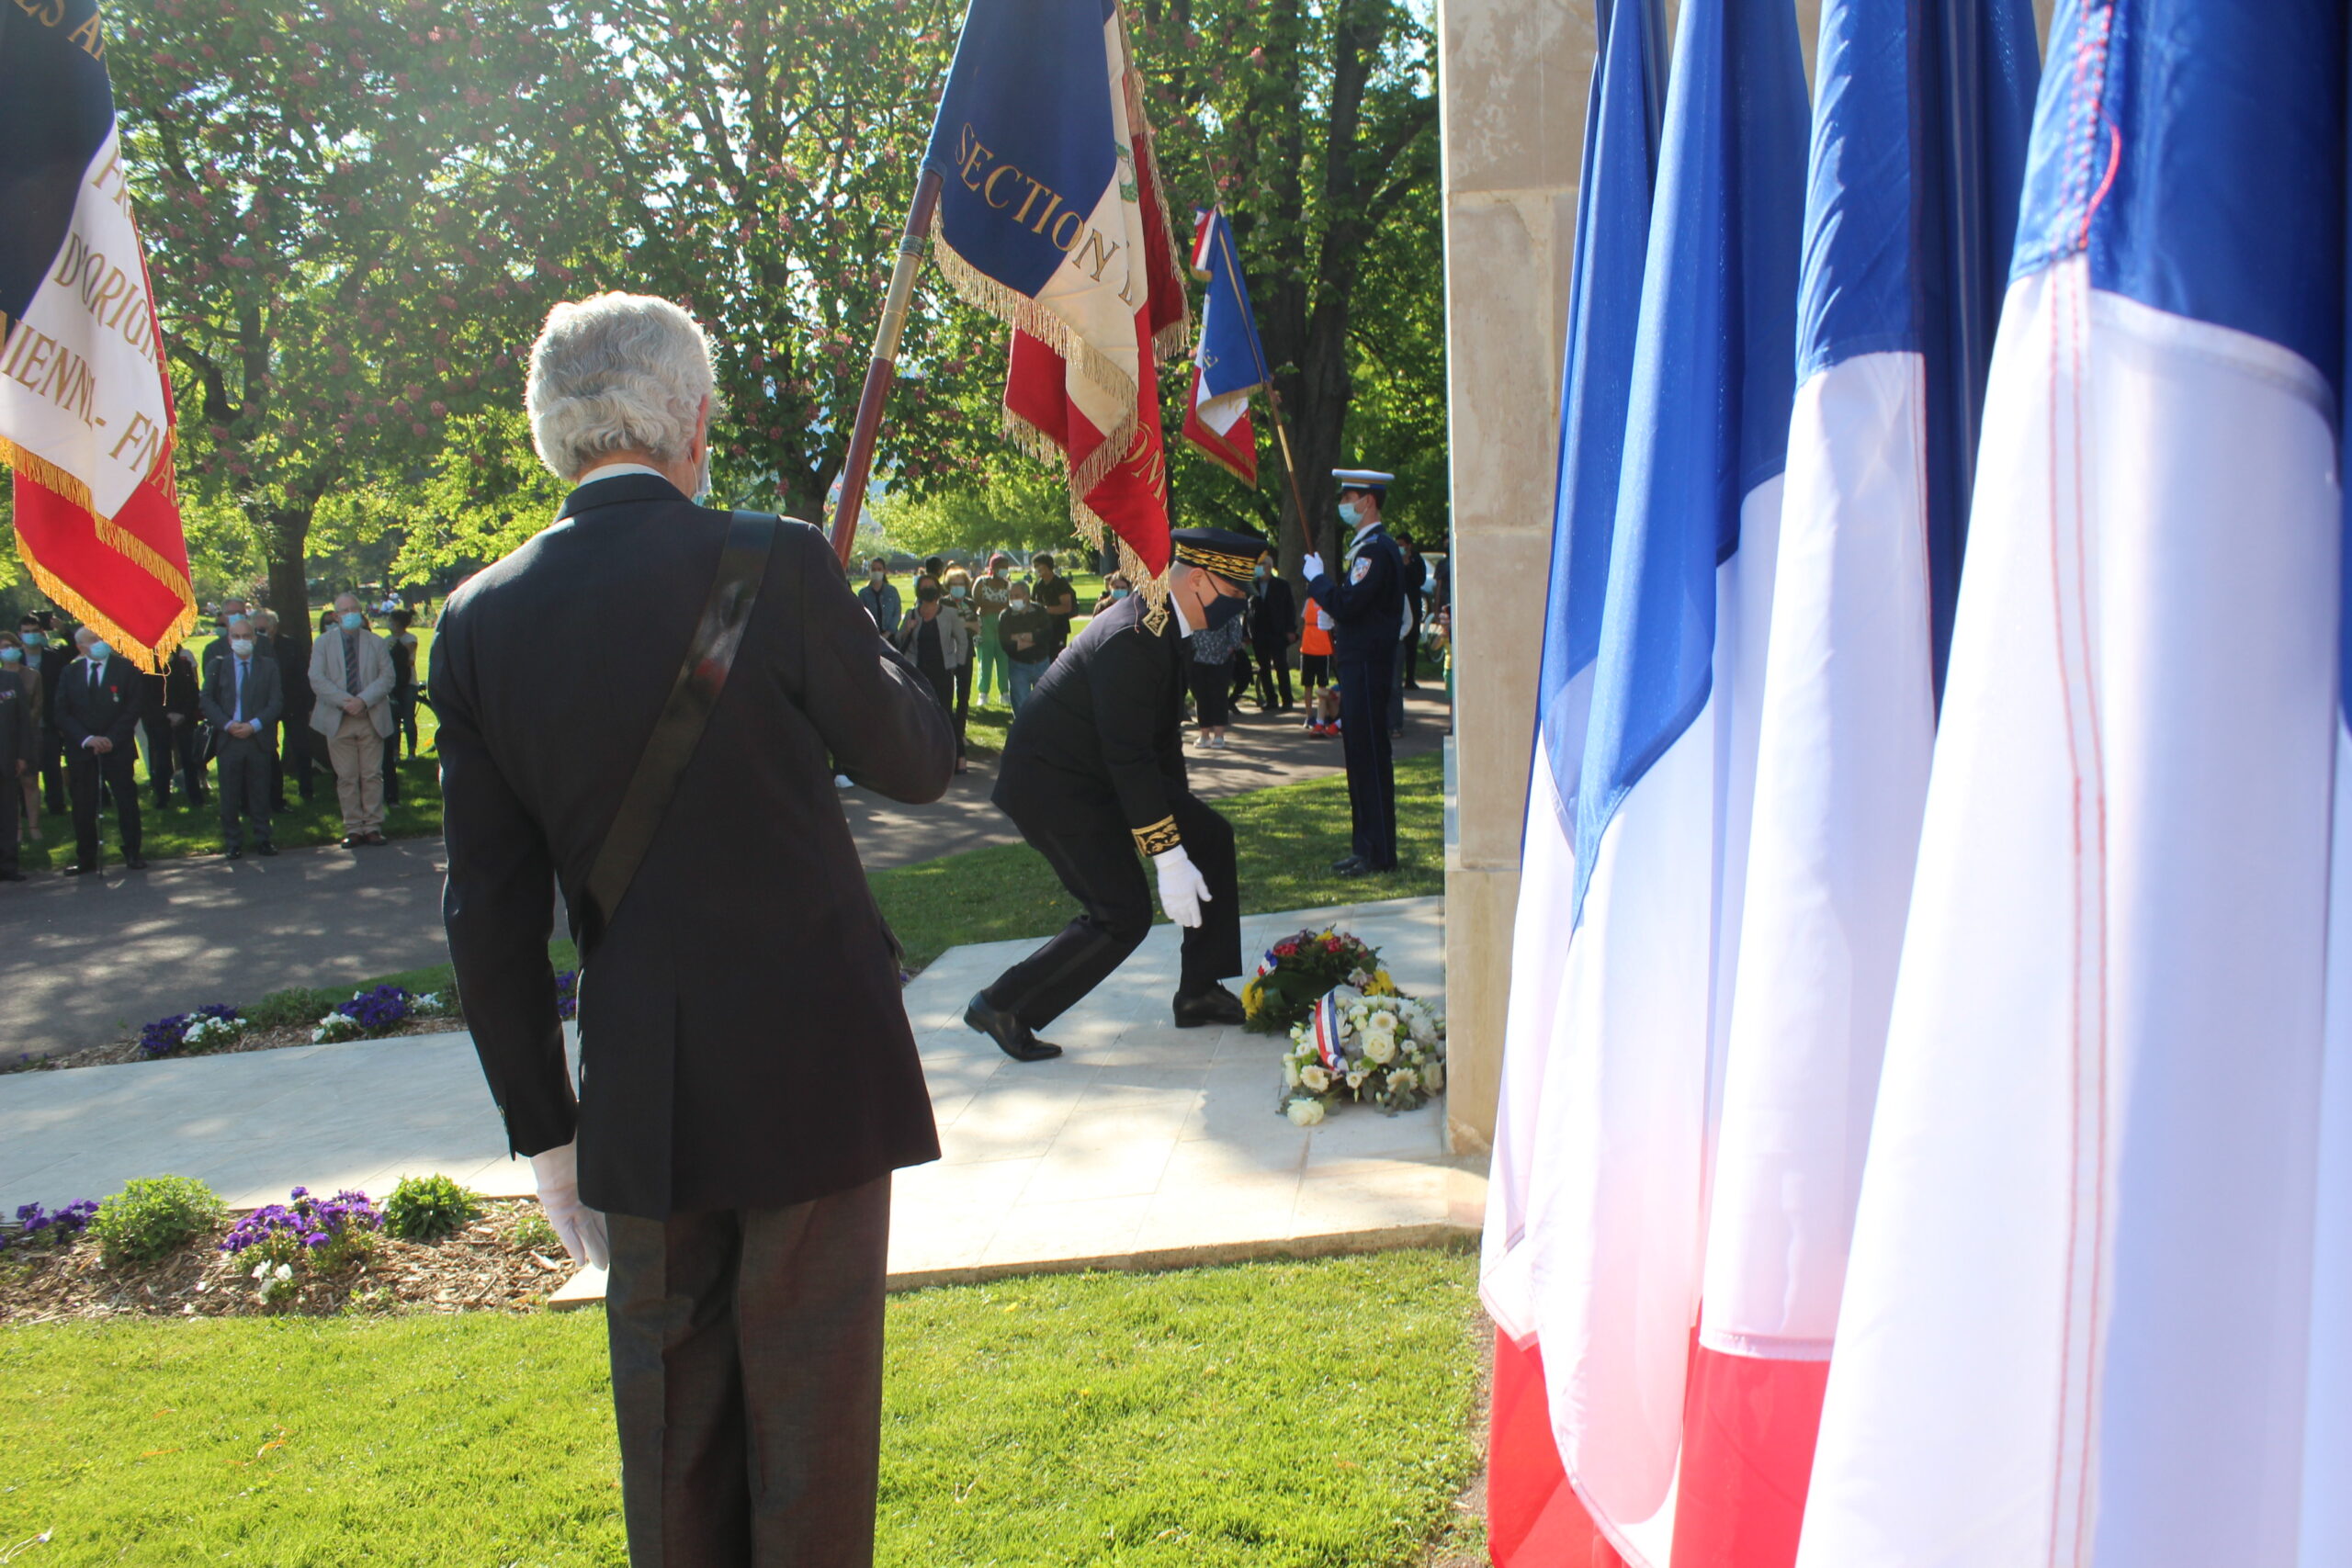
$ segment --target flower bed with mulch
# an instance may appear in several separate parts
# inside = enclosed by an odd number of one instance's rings
[[[210,1317],[489,1310],[522,1312],[538,1308],[574,1271],[536,1201],[487,1201],[482,1216],[440,1242],[410,1242],[378,1234],[366,1255],[332,1272],[299,1271],[273,1303],[252,1277],[255,1264],[248,1254],[220,1251],[225,1229],[189,1241],[152,1263],[104,1263],[99,1247],[86,1239],[63,1247],[20,1243],[0,1252],[0,1325],[138,1317]]]

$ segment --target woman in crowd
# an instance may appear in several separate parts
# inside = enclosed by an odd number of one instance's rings
[[[959,689],[967,696],[971,643],[961,615],[945,610],[946,599],[938,582],[919,579],[915,607],[908,613],[894,641],[899,651],[910,658],[932,685],[943,707],[953,716],[956,739],[958,773],[967,770],[964,756],[967,708],[958,701]]]
[[[1246,616],[1238,616],[1222,626],[1206,628],[1193,635],[1186,645],[1192,663],[1191,680],[1202,744],[1210,749],[1224,749],[1232,706],[1233,662],[1247,634]]]
[[[980,629],[980,617],[968,570],[961,565],[950,564],[943,573],[944,608],[952,612],[964,626],[967,652],[964,661],[955,670],[956,695],[952,708],[960,739],[967,721]]]
[[[1123,573],[1114,571],[1105,576],[1103,591],[1094,604],[1091,614],[1101,615],[1115,604],[1130,595],[1132,589],[1128,580]]]

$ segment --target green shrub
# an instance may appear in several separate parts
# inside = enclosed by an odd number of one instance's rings
[[[250,1026],[262,1029],[273,1029],[295,1025],[311,1026],[339,1002],[348,998],[344,990],[296,987],[269,994],[241,1011]]]
[[[220,1198],[200,1180],[175,1175],[130,1180],[122,1191],[104,1199],[89,1229],[100,1243],[107,1264],[153,1262],[186,1243],[217,1229],[226,1220],[226,1208]]]
[[[385,1203],[385,1228],[396,1238],[416,1242],[439,1241],[482,1216],[484,1196],[443,1175],[437,1175],[404,1178],[398,1182]]]

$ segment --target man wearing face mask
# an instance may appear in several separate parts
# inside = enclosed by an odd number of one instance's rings
[[[208,659],[200,699],[202,713],[218,736],[218,788],[224,850],[231,860],[242,857],[248,829],[260,856],[277,854],[272,840],[270,798],[274,753],[272,728],[283,714],[284,697],[277,661],[258,652],[251,621],[240,615],[229,620],[221,658]]]
[[[898,589],[889,582],[888,562],[877,555],[868,561],[868,581],[856,594],[857,602],[867,611],[878,632],[887,637],[893,636],[901,623],[901,600]]]
[[[53,814],[68,810],[63,739],[58,725],[55,697],[59,684],[75,654],[71,640],[57,635],[53,612],[40,612],[23,616],[18,632],[26,651],[26,664],[39,671],[41,696],[40,728],[35,742],[35,772],[40,777],[46,810]]]
[[[1011,727],[992,800],[1046,858],[1082,911],[1066,929],[971,999],[965,1021],[1018,1061],[1046,1060],[1061,1050],[1035,1034],[1094,988],[1136,948],[1150,927],[1153,906],[1144,867],[1148,861],[1163,912],[1184,930],[1180,981],[1171,1007],[1177,1027],[1242,1022],[1243,1005],[1219,983],[1241,974],[1237,863],[1231,826],[1189,790],[1182,745],[1185,640],[1210,627],[1225,627],[1247,610],[1247,585],[1265,543],[1253,535],[1202,527],[1175,531],[1165,621],[1155,629],[1148,599],[1131,595],[1098,615],[1042,676]]]
[[[381,750],[394,725],[389,699],[396,676],[385,640],[369,630],[357,596],[345,592],[334,600],[334,626],[313,643],[308,678],[315,699],[311,728],[324,738],[335,774],[345,848],[383,845],[384,790]]]
[[[1339,469],[1340,519],[1352,530],[1336,577],[1327,576],[1320,554],[1309,554],[1303,563],[1309,596],[1327,612],[1331,621],[1352,828],[1352,852],[1331,867],[1342,876],[1392,871],[1396,864],[1390,702],[1406,610],[1402,559],[1397,547],[1382,529],[1381,507],[1393,475],[1361,469]]]
[[[1039,678],[1050,665],[1054,651],[1052,618],[1033,601],[1031,585],[1023,579],[1009,583],[1005,611],[999,616],[994,635],[1004,658],[1009,705],[1016,716],[1023,710]]]
[[[141,818],[133,767],[134,741],[142,713],[143,683],[139,671],[114,652],[94,629],[84,626],[74,637],[82,654],[62,674],[54,709],[67,750],[69,785],[77,846],[76,861],[67,874],[96,873],[101,863],[99,817],[101,787],[113,795],[126,868],[143,870]]]

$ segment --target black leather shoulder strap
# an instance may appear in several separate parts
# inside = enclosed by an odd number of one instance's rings
[[[729,673],[757,599],[776,536],[778,518],[738,510],[732,517],[712,586],[684,660],[587,878],[582,932],[583,950],[600,940],[632,881],[671,804]]]

